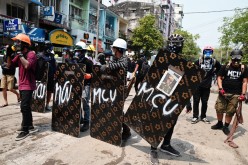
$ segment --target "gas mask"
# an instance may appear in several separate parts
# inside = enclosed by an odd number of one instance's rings
[[[182,43],[180,42],[175,42],[171,41],[173,42],[169,42],[168,48],[171,53],[175,53],[176,54],[181,53],[182,49]]]
[[[81,53],[77,51],[78,52],[75,52],[74,58],[79,59],[79,58],[81,54]]]
[[[239,67],[241,62],[241,59],[235,58],[233,59],[232,57],[232,65],[235,67]]]
[[[17,52],[18,51],[22,51],[23,49],[21,42],[22,41],[17,40],[17,42],[16,40],[11,48],[13,51]]]

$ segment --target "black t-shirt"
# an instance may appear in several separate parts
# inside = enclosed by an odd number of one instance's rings
[[[227,65],[223,65],[217,75],[225,78],[222,81],[222,86],[225,92],[227,93],[240,95],[242,92],[242,88],[243,78],[248,78],[248,69],[245,65],[245,67],[242,73],[241,69],[241,65],[240,67],[232,67],[232,65],[231,65],[227,67]]]
[[[86,73],[92,73],[93,71],[92,72],[93,62],[92,61],[85,57],[83,59],[82,57],[79,61],[78,59],[78,63],[81,63],[86,65]],[[85,78],[84,83],[84,85],[90,85],[91,83],[91,79],[87,79],[87,81]]]
[[[212,58],[207,61],[201,60],[197,60],[194,64],[198,66],[205,71],[205,75],[202,81],[199,86],[205,88],[211,88],[212,82],[212,78],[216,72],[217,73],[220,70],[221,66],[221,65],[218,61],[213,59],[214,58]]]

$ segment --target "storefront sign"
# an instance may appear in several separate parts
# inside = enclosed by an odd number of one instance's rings
[[[53,16],[54,14],[54,6],[46,6],[45,8],[44,6],[43,12],[43,16]]]
[[[45,30],[40,28],[31,28],[33,29],[29,29],[31,30],[26,34],[29,35],[30,39],[35,42],[44,42],[45,40]]]
[[[4,29],[5,33],[7,31],[12,31],[19,30],[19,26],[21,23],[21,19],[17,18],[16,19],[4,20]]]
[[[54,30],[50,32],[49,36],[51,43],[56,44],[71,46],[73,46],[73,40],[72,36],[68,33],[63,31],[64,30],[59,29],[58,30]]]

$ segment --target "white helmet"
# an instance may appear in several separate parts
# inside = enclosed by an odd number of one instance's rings
[[[86,50],[87,46],[85,42],[81,41],[80,41],[76,43],[76,46],[78,46],[82,47],[82,49]]]
[[[123,49],[127,49],[127,42],[124,40],[120,38],[117,38],[113,43],[112,47],[122,48]]]

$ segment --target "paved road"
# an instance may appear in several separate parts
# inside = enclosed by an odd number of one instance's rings
[[[45,113],[33,113],[34,121],[35,126],[39,127],[39,132],[21,141],[16,142],[15,138],[18,134],[14,132],[19,128],[21,120],[19,105],[16,98],[13,94],[9,93],[9,107],[0,108],[0,164],[3,165],[58,165],[79,165],[83,164],[102,165],[113,165],[117,164],[124,165],[137,165],[150,164],[149,150],[150,148],[149,144],[138,135],[132,131],[132,138],[127,142],[125,147],[121,147],[113,146],[90,137],[89,132],[83,133],[77,138],[62,134],[51,130],[51,112]],[[248,114],[247,110],[248,106],[244,104],[243,108],[244,124],[239,126],[235,136],[234,141],[239,145],[239,149],[233,149],[223,142],[226,137],[221,130],[215,131],[210,129],[211,125],[216,124],[216,119],[214,105],[217,94],[211,93],[209,102],[208,115],[211,124],[206,124],[202,122],[192,125],[190,122],[193,113],[187,114],[183,111],[176,126],[172,141],[172,145],[181,152],[182,156],[176,158],[159,152],[159,164],[166,165],[192,165],[205,164],[218,165],[222,164],[231,165],[248,165],[248,153],[246,148],[248,145],[248,138],[247,133],[248,125],[246,121]],[[130,104],[133,96],[129,96],[125,104],[125,110]],[[0,100],[2,104],[2,93],[0,93]],[[133,89],[130,94],[134,95]]]

